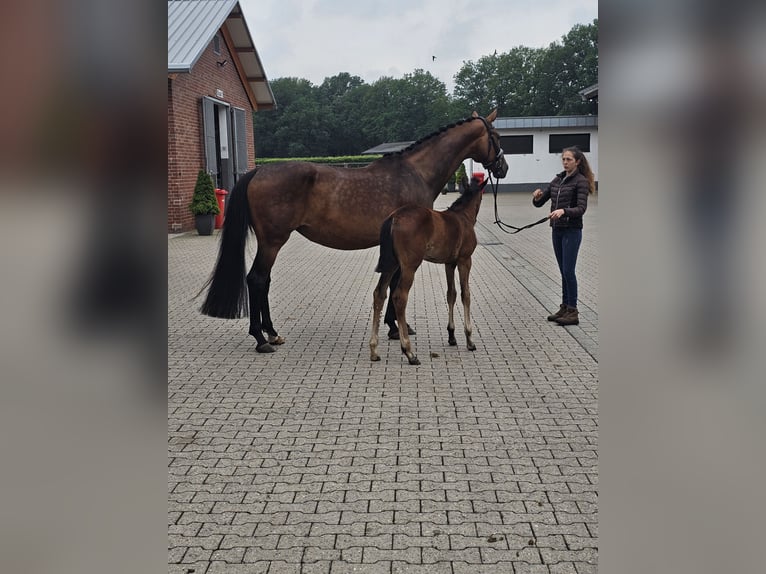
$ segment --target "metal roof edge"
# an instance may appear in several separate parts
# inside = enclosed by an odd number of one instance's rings
[[[277,109],[277,102],[272,90],[266,71],[250,31],[244,11],[240,4],[239,0],[235,0],[235,7],[238,8],[245,31],[253,48],[255,57],[260,67],[263,74],[263,78],[262,83],[264,83],[267,89],[271,99],[271,104],[264,104],[270,109]],[[228,13],[227,18],[231,17],[234,8]]]
[[[204,40],[200,45],[198,51],[191,59],[189,66],[190,71],[197,62],[218,31],[223,25],[233,10],[235,6],[239,4],[239,0],[215,0],[222,3],[222,7],[218,9],[219,17],[215,20],[209,20],[210,24],[206,36],[201,36]],[[168,4],[173,3],[179,3],[186,0],[168,0]],[[169,72],[170,70],[170,63],[169,65]]]

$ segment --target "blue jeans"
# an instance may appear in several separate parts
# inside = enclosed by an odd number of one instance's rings
[[[552,233],[552,239],[554,252],[557,260],[562,280],[562,303],[572,307],[576,307],[578,294],[577,282],[575,270],[578,253],[582,238],[582,229],[565,228],[561,229],[553,228]]]

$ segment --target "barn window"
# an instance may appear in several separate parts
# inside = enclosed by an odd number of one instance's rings
[[[551,134],[549,137],[549,153],[561,153],[564,148],[576,146],[583,152],[590,152],[590,133],[572,133],[570,134]]]
[[[500,144],[503,150],[506,155],[533,154],[533,135],[513,135],[511,136],[500,136]]]
[[[219,55],[221,54],[221,48],[220,35],[216,34],[213,39],[213,48],[214,54]]]

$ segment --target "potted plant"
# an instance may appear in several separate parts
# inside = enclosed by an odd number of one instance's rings
[[[220,213],[220,211],[214,189],[214,185],[211,176],[203,170],[199,170],[190,208],[191,212],[195,215],[195,227],[200,235],[211,235],[214,227],[214,217]]]
[[[445,193],[448,192],[454,192],[456,187],[456,177],[455,179],[456,174],[452,174],[447,183],[447,187]]]
[[[467,189],[469,184],[466,171],[465,164],[461,163],[458,168],[455,174],[455,181],[457,189],[461,194]]]

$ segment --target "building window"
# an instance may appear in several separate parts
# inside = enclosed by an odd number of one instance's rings
[[[551,134],[549,137],[549,153],[561,153],[563,149],[568,147],[577,146],[582,152],[590,152],[590,133],[572,133],[570,134]]]
[[[500,136],[500,144],[503,150],[506,155],[533,154],[533,135],[514,135],[512,136]]]
[[[221,54],[221,48],[220,35],[216,34],[213,39],[213,48],[214,54],[219,55]]]

